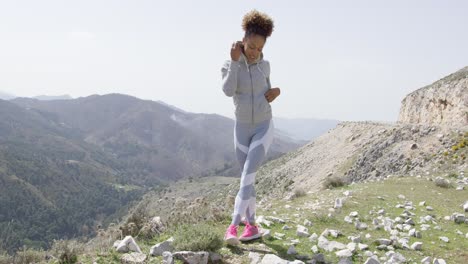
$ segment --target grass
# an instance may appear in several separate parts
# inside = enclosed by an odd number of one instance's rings
[[[282,231],[283,224],[275,223],[270,227],[264,227],[271,230],[271,234],[280,233],[285,234],[284,238],[280,240],[274,238],[257,240],[234,247],[224,245],[217,252],[223,256],[223,263],[250,263],[248,256],[251,251],[263,254],[270,253],[292,261],[296,257],[286,254],[292,239],[299,240],[296,250],[299,255],[314,256],[311,248],[318,242],[310,242],[307,237],[297,237],[296,232],[297,224],[304,225],[305,220],[311,221],[313,225],[308,227],[310,235],[314,233],[320,235],[326,228],[340,230],[343,235],[337,238],[328,237],[328,239],[347,244],[351,241],[346,237],[360,235],[363,243],[369,245],[369,250],[378,252],[378,256],[385,256],[385,252],[377,250],[374,241],[380,238],[390,238],[390,234],[383,230],[374,230],[372,220],[378,217],[377,210],[385,209],[385,215],[393,219],[401,214],[404,209],[396,208],[396,204],[403,204],[407,201],[411,201],[416,209],[411,211],[417,215],[413,219],[416,223],[415,229],[422,232],[422,238],[410,237],[409,246],[417,241],[423,242],[422,251],[403,250],[397,249],[410,263],[420,263],[421,259],[427,256],[445,259],[447,263],[468,263],[468,254],[465,249],[468,244],[468,239],[464,237],[468,230],[468,224],[456,224],[452,221],[446,221],[443,217],[458,213],[463,213],[461,206],[468,198],[468,191],[457,191],[453,188],[440,188],[426,178],[408,177],[393,177],[389,179],[365,183],[353,184],[322,191],[317,193],[308,193],[302,194],[292,200],[276,200],[271,202],[272,206],[267,210],[257,205],[257,215],[281,217],[291,229]],[[120,263],[121,254],[109,247],[108,249],[80,255],[78,261],[84,263],[91,263],[95,261],[100,264],[109,263]],[[175,235],[176,230],[171,230],[151,239],[135,238],[144,253],[148,254],[153,245],[162,242]],[[365,223],[369,226],[368,230],[360,231],[356,230],[353,224],[344,223],[344,218],[353,211],[358,211],[360,221]],[[442,230],[435,230],[433,223],[428,231],[421,231],[418,217],[433,215]],[[215,222],[205,222],[211,226],[211,232],[221,238],[230,222],[228,218]],[[345,198],[343,208],[330,211],[337,197],[344,198],[345,190],[350,190],[353,195]],[[325,256],[327,261],[334,263],[339,261],[334,252],[325,252],[319,249]],[[363,263],[367,258],[358,255],[364,253],[359,251],[353,257],[354,263]],[[154,257],[148,256],[146,263],[162,263],[162,257]],[[439,236],[447,236],[451,241],[447,243],[440,240]],[[435,210],[427,211],[425,206],[431,206]],[[419,206],[420,201],[425,201],[425,205]],[[404,195],[406,199],[400,199],[398,195]],[[456,234],[457,230],[462,232],[463,236]],[[365,238],[366,233],[371,235],[370,239]],[[370,210],[375,213],[369,215]],[[243,232],[241,227],[238,232]]]

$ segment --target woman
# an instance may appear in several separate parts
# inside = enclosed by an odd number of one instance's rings
[[[268,61],[264,60],[262,50],[268,37],[270,37],[274,27],[273,20],[266,14],[253,10],[245,15],[242,22],[242,27],[245,32],[243,40],[232,43],[231,54],[231,60],[226,61],[222,68],[222,89],[226,95],[233,98],[235,109],[235,118],[234,139],[236,155],[242,170],[239,192],[236,196],[232,221],[226,232],[224,239],[228,244],[235,245],[241,243],[238,241],[247,241],[262,237],[255,223],[255,216],[256,196],[254,187],[256,172],[258,168],[263,161],[273,140],[274,130],[270,103],[280,95],[280,88],[271,88],[270,79],[270,65]],[[237,236],[237,230],[242,218],[246,219],[245,228],[239,239]]]

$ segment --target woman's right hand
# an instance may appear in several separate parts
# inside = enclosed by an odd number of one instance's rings
[[[231,53],[231,59],[234,61],[239,61],[242,52],[243,46],[243,42],[241,41],[237,41],[232,44]]]

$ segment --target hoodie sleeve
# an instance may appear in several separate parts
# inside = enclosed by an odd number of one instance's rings
[[[266,77],[269,90],[270,89],[272,88],[270,80],[270,65],[269,61],[266,61]]]
[[[227,60],[224,64],[221,71],[222,71],[222,89],[226,96],[231,97],[234,95],[237,88],[237,75],[239,67],[239,61]]]

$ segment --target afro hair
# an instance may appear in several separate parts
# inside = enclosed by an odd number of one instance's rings
[[[256,10],[253,10],[244,15],[242,22],[242,27],[245,32],[246,36],[250,36],[252,34],[257,34],[262,36],[266,38],[271,36],[274,27],[274,23],[272,19],[266,14],[260,12]]]

